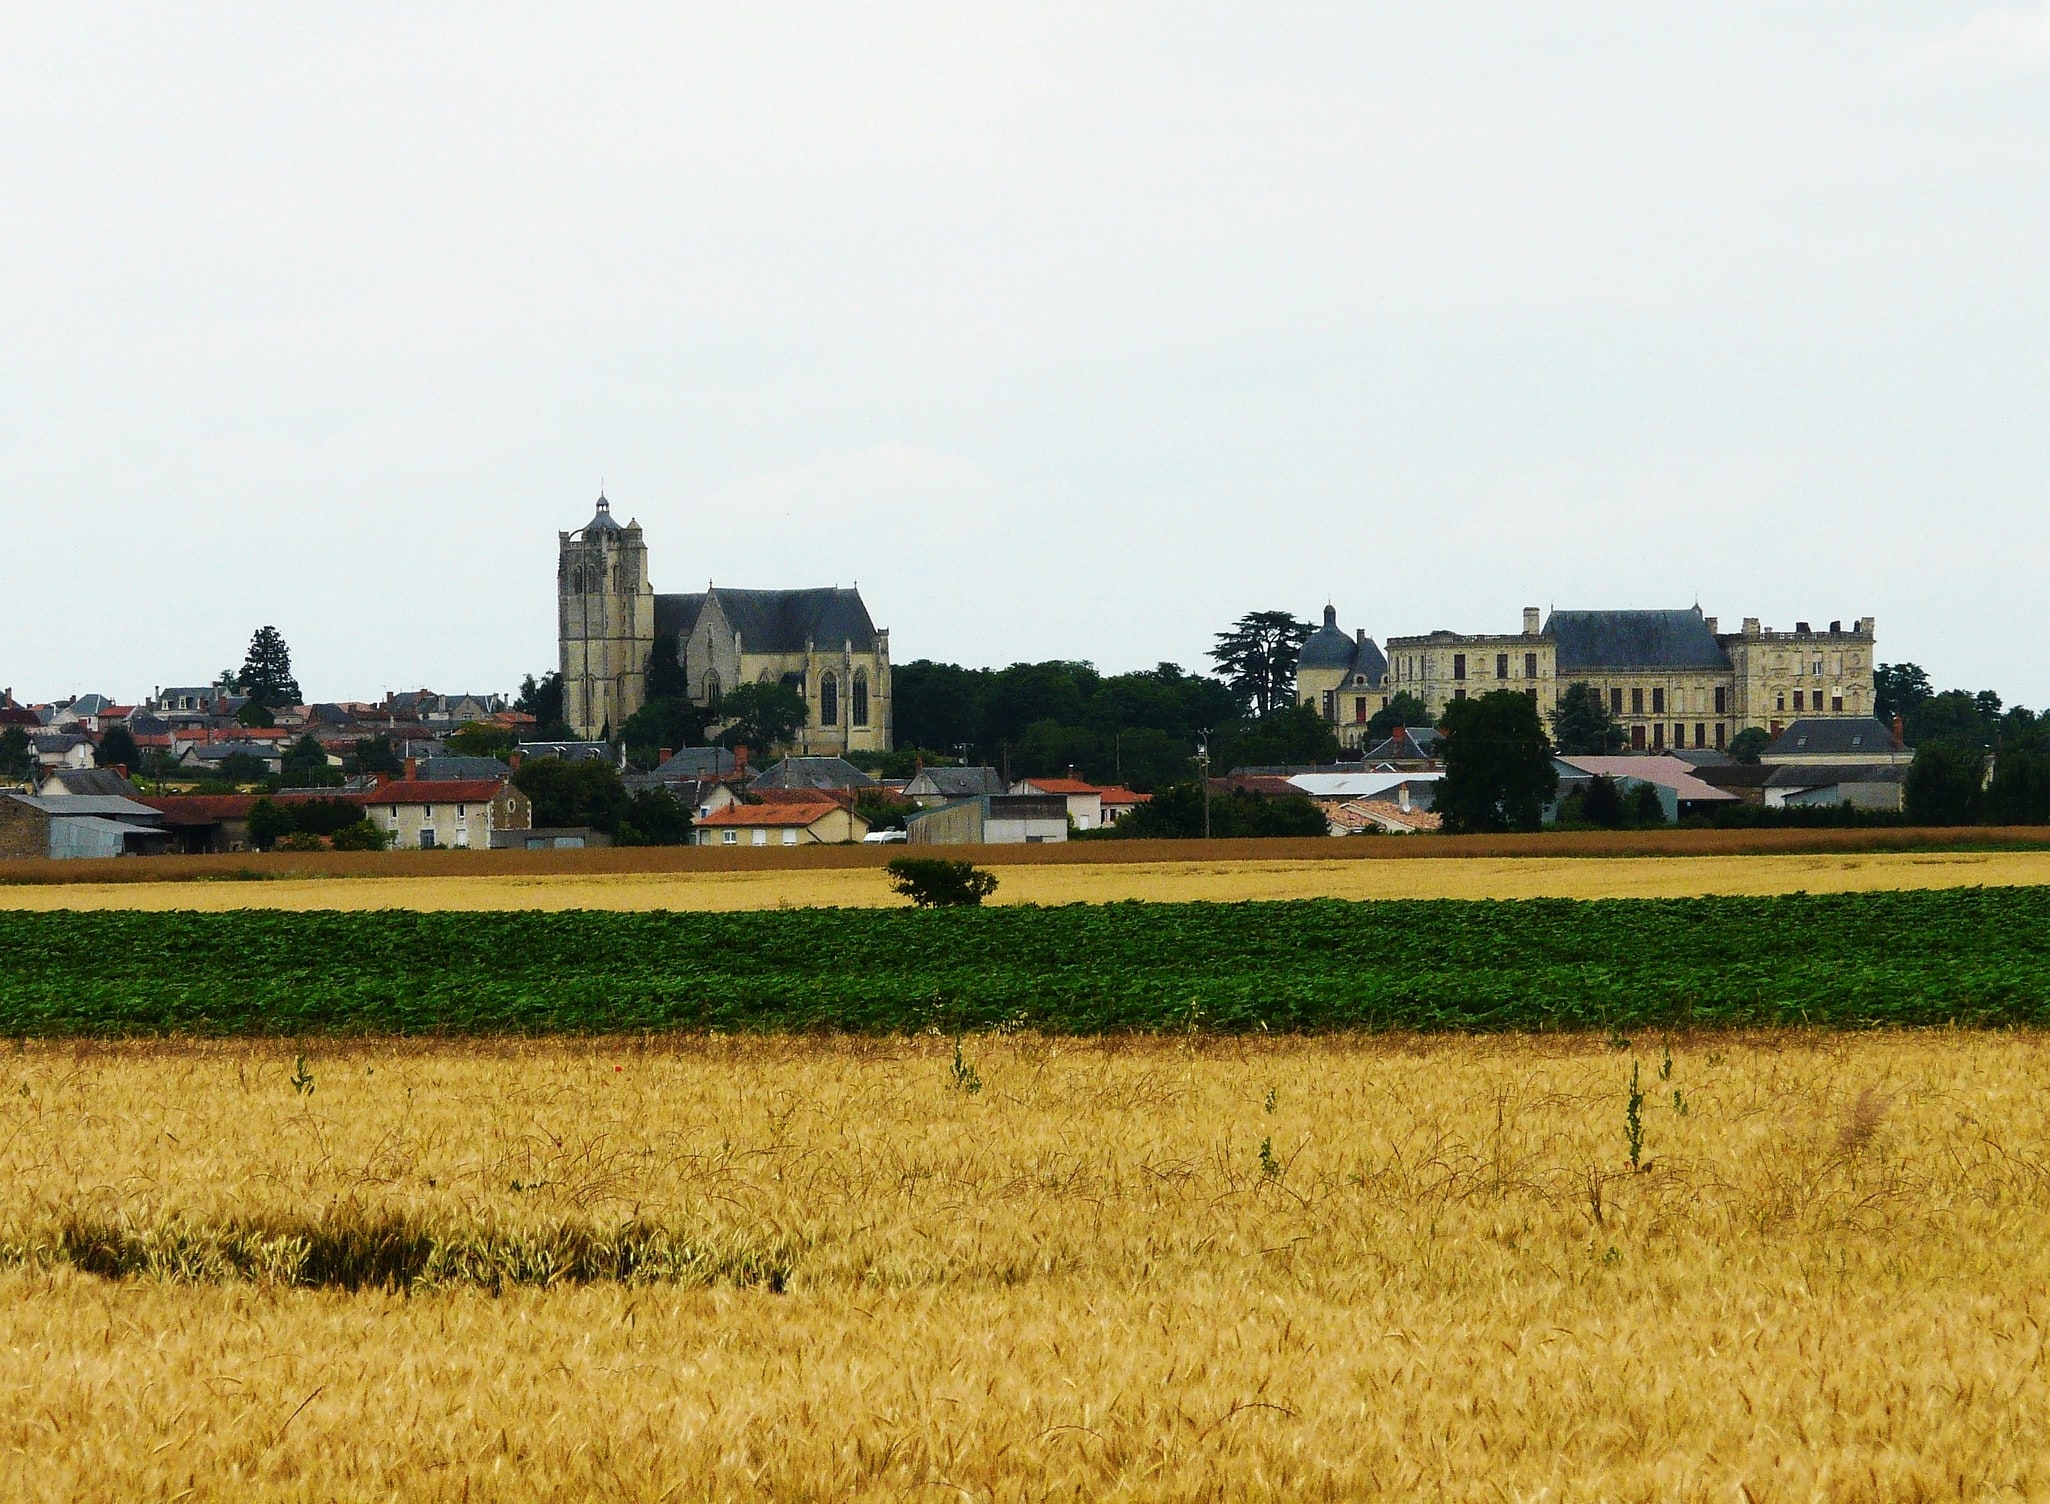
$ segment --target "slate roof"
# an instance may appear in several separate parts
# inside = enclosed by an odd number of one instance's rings
[[[104,795],[35,796],[15,793],[6,796],[49,815],[71,817],[100,817],[154,824],[160,819],[159,812],[146,804],[124,797]]]
[[[1576,672],[1628,669],[1729,669],[1730,660],[1698,609],[1676,610],[1554,611],[1544,627],[1544,634],[1555,639],[1558,671],[1561,677]]]
[[[657,633],[666,632],[665,622],[676,621],[678,632],[692,629],[707,602],[715,598],[728,623],[740,634],[743,650],[750,653],[804,652],[808,641],[823,651],[851,643],[855,651],[874,651],[878,633],[857,590],[834,587],[785,590],[753,590],[716,587],[706,596],[656,596]]]
[[[258,796],[252,795],[166,795],[144,797],[138,801],[158,811],[166,824],[174,826],[191,826],[210,825],[223,820],[247,818]]]
[[[985,766],[968,767],[932,767],[924,769],[906,785],[905,794],[914,796],[925,795],[936,796],[952,800],[987,794],[996,795],[1006,794],[1008,790],[998,770]]]
[[[497,780],[510,777],[510,766],[496,757],[446,755],[429,757],[418,762],[415,776],[422,781],[464,780],[486,778]]]
[[[1387,661],[1380,647],[1369,637],[1349,635],[1337,626],[1335,607],[1326,605],[1323,623],[1306,642],[1298,658],[1298,669],[1341,669],[1347,676],[1364,675],[1370,685],[1378,685],[1387,670]]]
[[[92,768],[88,769],[55,769],[43,781],[44,788],[55,782],[59,787],[63,796],[102,795],[133,798],[141,792],[114,768]]]
[[[611,517],[609,500],[601,492],[593,518],[581,531],[587,535],[594,532],[621,531],[620,525]]]
[[[1434,755],[1442,734],[1432,727],[1401,727],[1395,734],[1362,754],[1362,762],[1429,757]]]
[[[1826,717],[1796,719],[1782,733],[1761,755],[1766,760],[1775,756],[1864,755],[1902,752],[1888,726],[1872,717]]]
[[[689,634],[694,629],[708,596],[704,593],[683,594],[656,594],[654,605],[655,634],[659,640],[672,640]]]
[[[750,784],[750,788],[870,788],[879,786],[875,779],[839,757],[826,756],[792,757],[784,758],[757,776]]]
[[[732,751],[723,746],[679,748],[653,771],[660,778],[703,779],[737,771],[737,763]]]

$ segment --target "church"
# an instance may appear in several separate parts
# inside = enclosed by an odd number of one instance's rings
[[[657,595],[649,578],[646,544],[638,521],[619,524],[602,494],[592,519],[581,529],[559,533],[558,630],[565,719],[580,738],[611,736],[646,702],[649,665],[655,653],[671,654],[693,701],[709,707],[726,691],[748,683],[784,683],[801,693],[808,713],[795,750],[812,756],[888,750],[892,742],[888,632],[875,628],[858,590],[837,587],[773,590],[710,587],[703,593]]]

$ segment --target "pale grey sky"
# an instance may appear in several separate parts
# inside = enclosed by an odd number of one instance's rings
[[[1513,629],[1521,605],[1686,606],[1777,623],[1877,615],[1882,655],[2041,707],[2050,483],[2050,7],[1917,4],[1122,6],[7,7],[0,16],[0,560],[0,681],[30,699],[211,678],[264,622],[284,630],[309,695],[504,688],[552,664],[555,531],[586,521],[599,484],[647,528],[658,589],[859,582],[899,661],[1086,657],[1109,669],[1201,659],[1215,628],[1246,609],[1323,607],[1374,633]]]

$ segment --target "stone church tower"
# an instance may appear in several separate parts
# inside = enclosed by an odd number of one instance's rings
[[[579,738],[617,737],[628,719],[646,703],[648,669],[655,651],[673,659],[692,701],[712,708],[726,690],[762,683],[784,684],[804,699],[806,719],[793,741],[793,751],[813,755],[890,750],[893,725],[889,633],[875,627],[857,588],[826,587],[770,590],[709,587],[704,593],[656,595],[649,579],[647,549],[637,520],[620,526],[602,494],[592,520],[579,530],[559,533],[558,630],[565,720]]]
[[[646,668],[655,637],[655,598],[648,575],[646,546],[637,520],[622,526],[612,518],[608,499],[600,495],[594,517],[580,531],[559,533],[558,591],[560,666],[564,691],[564,718],[579,737],[590,739],[617,734],[623,723],[645,700]]]

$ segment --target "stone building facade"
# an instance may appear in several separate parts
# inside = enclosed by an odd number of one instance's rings
[[[580,738],[617,735],[624,722],[647,701],[648,668],[654,652],[671,653],[693,700],[706,706],[742,683],[781,682],[799,691],[807,706],[807,720],[795,739],[799,753],[826,755],[890,749],[892,720],[888,631],[875,628],[858,591],[836,587],[790,590],[751,590],[712,586],[704,593],[657,595],[650,581],[645,540],[637,520],[619,525],[601,495],[594,518],[581,529],[559,534],[558,607],[565,718]]]
[[[1686,610],[1600,611],[1524,609],[1520,633],[1466,634],[1444,630],[1387,639],[1384,682],[1350,669],[1334,706],[1325,652],[1311,652],[1326,632],[1315,633],[1304,650],[1309,672],[1298,674],[1298,701],[1317,704],[1345,740],[1363,699],[1379,705],[1405,690],[1424,702],[1434,723],[1458,699],[1504,689],[1525,693],[1548,715],[1571,684],[1585,681],[1599,693],[1637,751],[1726,747],[1739,731],[1756,726],[1775,735],[1800,716],[1869,716],[1872,710],[1876,622],[1868,617],[1818,630],[1801,621],[1789,632],[1767,628],[1747,617],[1738,633],[1725,633],[1697,607]],[[1325,630],[1336,633],[1335,614],[1327,609]]]

